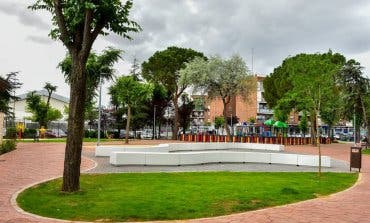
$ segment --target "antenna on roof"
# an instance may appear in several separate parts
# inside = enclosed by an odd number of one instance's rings
[[[253,76],[254,74],[254,48],[250,49],[252,50],[251,54],[252,58],[251,63],[252,61],[251,70]]]

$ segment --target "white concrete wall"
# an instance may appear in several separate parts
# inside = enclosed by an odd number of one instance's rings
[[[97,146],[95,152],[95,156],[110,156],[110,153],[119,151],[126,152],[132,151],[133,152],[168,152],[191,151],[218,150],[236,149],[241,150],[249,150],[254,149],[252,150],[275,151],[284,151],[284,145],[268,144],[246,143],[172,143],[170,144],[160,144],[156,146],[150,146],[152,147],[144,146],[140,147],[124,146],[117,146],[113,145],[109,146]]]
[[[174,153],[154,152],[112,152],[110,156],[110,163],[113,165],[168,165],[172,166],[177,165],[189,165],[193,164],[216,163],[255,163],[278,164],[297,165],[314,166],[318,166],[318,156],[312,155],[289,154],[260,152],[245,152],[223,151],[204,151],[202,152],[178,152]],[[330,157],[322,156],[322,167],[331,167]]]

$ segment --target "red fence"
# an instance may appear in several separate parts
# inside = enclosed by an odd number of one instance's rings
[[[197,142],[224,142],[247,143],[252,143],[271,144],[294,145],[302,145],[311,144],[311,138],[291,137],[273,137],[251,136],[231,136],[230,138],[227,136],[219,135],[197,134],[180,134],[180,141]],[[320,144],[331,144],[330,138],[320,138]]]

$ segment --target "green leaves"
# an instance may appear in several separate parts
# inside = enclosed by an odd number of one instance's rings
[[[41,96],[36,94],[36,92],[31,92],[29,93],[28,93],[26,98],[27,110],[32,113],[32,115],[31,120],[39,123],[40,127],[42,126],[47,127],[48,122],[50,121],[54,121],[63,118],[62,113],[58,110],[49,106],[46,102],[41,99]]]
[[[328,53],[322,54],[299,54],[293,57],[290,57],[283,61],[282,65],[276,68],[272,74],[264,80],[264,96],[270,107],[273,107],[280,112],[286,113],[286,117],[292,110],[301,111],[307,111],[313,114],[317,114],[323,110],[326,110],[326,107],[336,103],[330,101],[336,100],[336,96],[338,93],[335,81],[335,76],[342,66],[345,59],[341,54],[333,54],[330,50]],[[337,115],[338,117],[338,111],[336,111]]]
[[[152,93],[152,86],[148,84],[141,83],[135,80],[134,80],[132,76],[121,76],[116,80],[115,84],[110,87],[110,93],[122,106],[129,106],[133,109],[137,106],[141,104],[143,102],[149,99]]]
[[[137,32],[141,31],[141,27],[134,21],[128,19],[130,11],[134,3],[130,0],[126,1],[124,4],[118,0],[99,0],[101,1],[85,0],[80,1],[74,0],[59,0],[55,1],[51,0],[38,0],[28,8],[32,10],[44,10],[49,11],[52,15],[53,27],[49,35],[54,39],[60,38],[68,48],[70,44],[77,46],[82,44],[82,38],[84,31],[88,29],[89,33],[91,35],[90,41],[94,41],[97,35],[105,33],[112,32],[129,39],[132,39],[129,35],[130,32]],[[58,10],[60,6],[60,12]]]
[[[181,78],[189,79],[196,90],[202,90],[206,92],[209,98],[219,97],[224,98],[239,95],[246,99],[251,92],[255,91],[256,87],[256,82],[254,77],[248,74],[247,66],[240,56],[234,55],[228,60],[224,60],[217,56],[212,57],[207,61],[200,58],[196,58],[192,61],[186,64],[186,68],[180,70]]]
[[[161,83],[167,90],[173,94],[183,93],[182,92],[188,85],[186,78],[181,78],[179,71],[186,66],[186,63],[192,60],[197,57],[205,58],[204,54],[190,49],[176,47],[169,47],[163,51],[158,51],[146,61],[142,65],[142,75],[147,81],[151,81]]]

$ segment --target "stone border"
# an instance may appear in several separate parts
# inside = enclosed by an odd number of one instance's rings
[[[14,193],[13,194],[10,200],[11,206],[19,213],[39,219],[52,221],[63,222],[69,222],[84,223],[88,223],[85,221],[75,221],[59,219],[46,217],[44,216],[34,214],[26,211],[21,208],[18,204],[16,200],[20,193],[21,193],[29,188],[30,188],[39,184],[54,180],[61,177],[63,175],[59,175],[43,180],[30,184],[27,185],[23,187]],[[94,164],[94,166],[82,171],[82,173],[84,173],[93,169],[97,167],[98,163],[94,160],[86,157],[87,156],[81,156],[85,159],[92,161]]]
[[[59,178],[60,176],[56,176],[50,178],[33,183],[25,186],[13,194],[11,198],[11,204],[14,209],[19,213],[36,218],[36,219],[53,221],[56,222],[65,222],[72,223],[70,222],[79,223],[93,223],[86,221],[75,221],[52,218],[42,216],[30,213],[25,211],[21,208],[17,204],[16,200],[19,194],[29,188],[42,183]],[[260,212],[265,211],[269,209],[275,209],[290,206],[296,205],[307,202],[311,202],[315,200],[324,199],[320,197],[315,198],[301,201],[289,204],[281,205],[279,206],[269,207],[257,210],[248,211],[244,211],[239,213],[235,213],[227,215],[223,215],[211,217],[201,218],[190,219],[176,220],[172,220],[154,221],[159,223],[161,222],[165,223],[166,222],[175,222],[179,221],[184,222],[198,220],[213,220],[217,218],[238,215],[247,212]],[[362,183],[363,183],[363,177],[361,172],[358,172],[358,178],[355,183],[350,187],[342,191],[327,195],[326,197],[336,196],[349,191],[353,189]],[[97,167],[98,163],[90,158],[83,156],[86,159],[93,161],[94,166],[83,171],[84,173]],[[153,222],[151,221],[146,221],[142,222],[134,222],[137,223],[142,223]],[[96,173],[91,173],[92,175]],[[85,174],[91,174],[87,173]]]

